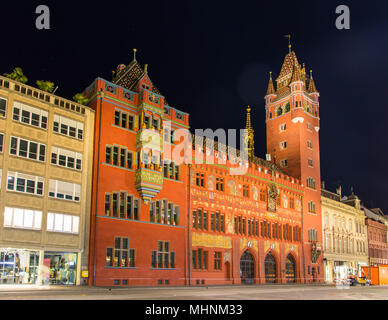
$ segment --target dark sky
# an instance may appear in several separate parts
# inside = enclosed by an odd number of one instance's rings
[[[326,187],[333,190],[338,183],[342,183],[345,194],[349,194],[351,186],[367,206],[380,207],[388,212],[387,180],[388,176],[385,161],[388,155],[386,123],[388,116],[388,91],[387,87],[388,61],[388,2],[384,1],[244,1],[189,1],[185,0],[177,1],[61,1],[17,1],[2,3],[0,23],[1,33],[0,73],[9,72],[16,66],[22,67],[32,86],[38,79],[54,81],[59,87],[56,94],[68,98],[81,91],[98,76],[111,80],[111,72],[120,63],[128,64],[132,59],[132,48],[138,48],[137,59],[141,64],[148,63],[150,77],[172,106],[191,114],[191,128],[242,128],[245,124],[245,107],[248,103],[253,107],[252,118],[255,134],[255,149],[258,156],[265,157],[266,148],[264,100],[270,70],[277,76],[288,48],[284,34],[292,34],[292,44],[300,62],[305,62],[308,71],[312,67],[316,85],[321,94],[320,103],[321,129],[320,134],[322,179],[326,181]],[[51,30],[40,31],[35,28],[35,7],[41,4],[48,5],[51,10]],[[343,3],[350,7],[350,30],[337,30],[335,8]]]

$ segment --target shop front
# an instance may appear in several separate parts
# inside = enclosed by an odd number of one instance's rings
[[[39,273],[39,260],[40,252],[37,250],[20,249],[10,248],[0,248],[0,284],[37,284],[38,277]]]
[[[76,285],[77,271],[77,253],[73,252],[51,252],[47,251],[44,252],[42,279],[42,284],[57,285]]]
[[[349,274],[348,271],[348,267],[344,261],[334,261],[334,265],[335,283],[338,284],[343,284],[345,283],[347,279]]]

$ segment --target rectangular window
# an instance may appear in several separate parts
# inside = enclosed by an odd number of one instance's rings
[[[208,230],[208,216],[207,212],[204,212],[203,215],[203,228],[204,230]]]
[[[221,260],[222,262],[221,256],[221,252],[214,252],[214,269],[217,270],[221,270],[221,265],[222,267]]]
[[[81,170],[82,159],[82,155],[83,154],[72,151],[69,150],[56,147],[52,147],[51,158],[51,164],[60,166],[72,169]]]
[[[134,128],[134,117],[130,115],[128,115],[128,129],[133,130]]]
[[[220,231],[223,232],[224,232],[224,216],[225,215],[221,214],[220,219]]]
[[[44,110],[37,108],[15,101],[13,111],[13,120],[17,121],[40,128],[45,129],[47,128],[47,124],[48,112]]]
[[[28,158],[34,160],[38,160],[44,162],[45,160],[45,145],[16,137],[11,137],[10,152],[10,154],[16,155],[20,157]]]
[[[113,248],[107,248],[106,259],[106,266],[112,266],[113,260]]]
[[[106,216],[110,216],[111,212],[111,208],[112,196],[111,194],[105,194],[105,214]]]
[[[140,206],[139,201],[140,200],[136,199],[134,201],[134,220],[139,220],[139,216]]]
[[[32,229],[41,230],[41,223],[42,213],[41,211],[24,209],[11,207],[5,207],[4,212],[4,227],[10,227],[28,229]]]
[[[2,98],[0,98],[0,116],[5,117],[6,117],[6,112],[7,100]]]
[[[200,209],[198,209],[198,229],[202,229],[202,210]]]
[[[105,162],[109,164],[111,163],[112,151],[112,147],[108,146],[106,146],[106,157]]]
[[[127,204],[126,208],[127,214],[127,219],[133,219],[133,215],[132,211],[133,205],[133,197],[129,195],[127,197]]]
[[[70,215],[58,213],[54,213],[48,212],[47,219],[47,231],[66,233],[69,233],[78,234],[79,230],[79,217],[77,216]]]
[[[31,194],[36,195],[43,195],[43,190],[44,178],[38,176],[28,175],[23,173],[8,171],[7,182],[7,191],[14,191]]]
[[[127,152],[127,167],[128,169],[132,169],[133,163],[133,153],[131,152]]]
[[[4,142],[4,134],[2,133],[0,133],[0,152],[3,152]]]
[[[119,126],[120,124],[120,111],[116,110],[115,112],[114,121],[115,125]]]
[[[115,146],[113,148],[113,165],[116,165],[117,167],[119,160],[118,160],[119,158],[119,147]]]
[[[192,228],[197,228],[197,211],[194,210],[192,216]]]
[[[179,217],[179,206],[174,206],[174,221],[175,225],[178,225]]]
[[[126,149],[122,148],[120,148],[120,165],[121,167],[125,167],[126,165]]]

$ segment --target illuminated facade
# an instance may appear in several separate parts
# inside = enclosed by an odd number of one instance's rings
[[[89,265],[89,285],[191,285],[214,284],[316,282],[323,282],[321,249],[322,229],[320,206],[320,193],[318,96],[313,80],[307,78],[299,65],[289,68],[297,59],[292,51],[285,59],[276,91],[271,79],[266,97],[268,153],[272,155],[273,162],[254,157],[254,145],[249,106],[246,124],[246,150],[249,160],[243,163],[247,171],[239,175],[230,175],[231,169],[236,166],[236,157],[228,153],[226,146],[209,139],[203,142],[193,141],[191,153],[193,164],[176,164],[169,155],[185,137],[178,141],[172,138],[177,129],[189,129],[189,115],[170,106],[150,79],[147,64],[143,69],[135,58],[129,65],[119,65],[111,82],[100,78],[84,91],[89,100],[89,106],[95,110],[94,158]],[[272,152],[279,139],[287,140],[288,167]],[[275,116],[268,116],[287,101],[290,106]],[[308,176],[316,182],[305,187],[304,182]],[[207,156],[213,156],[214,162],[207,161]],[[315,162],[311,169],[310,158]],[[202,164],[197,158],[206,159]],[[308,140],[315,146],[311,149]]]
[[[81,270],[87,270],[88,256],[89,224],[92,159],[92,146],[94,126],[94,112],[89,108],[21,83],[0,76],[0,185],[1,189],[0,200],[0,283],[7,284],[81,284]]]
[[[353,195],[346,197],[341,197],[341,188],[338,188],[337,193],[335,193],[322,189],[322,199],[321,197],[322,213],[323,235],[324,243],[323,247],[325,278],[325,282],[332,283],[334,282],[339,283],[347,278],[348,275],[359,275],[362,266],[368,266],[368,248],[367,229],[365,225],[365,215],[363,211],[360,207],[360,201],[357,196]]]

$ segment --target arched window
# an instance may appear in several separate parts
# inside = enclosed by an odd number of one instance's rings
[[[285,106],[285,112],[289,112],[290,110],[290,103],[288,102]]]
[[[281,116],[283,112],[283,111],[282,107],[278,107],[278,108],[276,112],[277,116]]]

